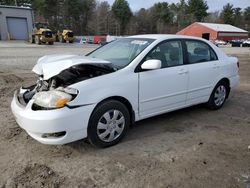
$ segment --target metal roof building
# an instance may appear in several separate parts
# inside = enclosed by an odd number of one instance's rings
[[[248,38],[248,31],[244,30],[228,24],[221,24],[209,23],[195,22],[177,33],[178,34],[182,35],[186,35],[200,37],[210,40],[223,40],[225,41],[237,39],[244,39]]]
[[[20,7],[12,6],[6,6],[0,5],[0,40],[27,40],[29,36],[29,33],[32,32],[33,24],[33,12],[31,8]]]

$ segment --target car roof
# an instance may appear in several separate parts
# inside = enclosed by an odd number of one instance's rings
[[[189,36],[183,35],[166,34],[146,34],[144,35],[136,35],[128,37],[129,38],[139,38],[152,39],[159,40],[174,39],[178,38],[187,39],[193,39],[204,40],[204,39],[196,37]]]

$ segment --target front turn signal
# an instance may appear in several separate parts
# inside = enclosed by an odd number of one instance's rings
[[[59,108],[65,106],[68,101],[69,103],[68,99],[64,98],[60,99],[59,98],[56,102],[55,106]]]

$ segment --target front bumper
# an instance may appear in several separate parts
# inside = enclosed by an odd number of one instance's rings
[[[30,100],[28,104],[24,106],[20,103],[17,97],[17,92],[16,92],[13,99],[11,103],[11,108],[14,115],[18,124],[32,137],[38,141],[44,144],[59,145],[68,143],[88,137],[87,136],[87,128],[89,119],[92,112],[95,106],[96,105],[90,105],[72,109],[66,107],[54,110],[38,110],[36,111],[32,110],[33,100]],[[65,132],[66,134],[62,136],[56,137],[44,137],[44,134],[60,133],[58,132]]]
[[[65,39],[67,41],[74,41],[75,39],[75,37],[70,37],[66,36]]]
[[[55,42],[55,41],[54,37],[50,38],[42,36],[41,36],[40,40],[43,42]]]

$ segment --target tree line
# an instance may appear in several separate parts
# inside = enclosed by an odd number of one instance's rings
[[[65,28],[70,28],[78,35],[130,35],[137,34],[160,33],[175,33],[194,22],[207,22],[231,24],[246,30],[250,31],[250,6],[243,9],[236,7],[229,3],[225,5],[221,11],[212,12],[208,12],[209,8],[205,0],[181,0],[177,3],[160,2],[147,9],[143,8],[133,13],[128,2],[125,0],[117,0],[111,5],[106,1],[101,2],[94,0],[0,0],[0,5],[13,5],[29,7],[33,8],[35,20],[38,22],[44,22],[48,23],[51,29],[55,31]]]

